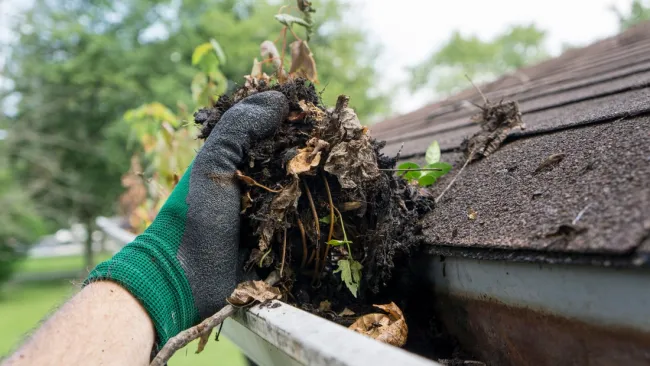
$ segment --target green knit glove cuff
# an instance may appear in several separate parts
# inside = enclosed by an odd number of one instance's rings
[[[178,333],[198,323],[199,317],[188,280],[176,255],[184,233],[187,210],[185,199],[188,189],[190,167],[170,196],[152,224],[132,242],[119,251],[114,257],[98,265],[89,275],[84,284],[102,280],[108,280],[118,283],[139,300],[148,313],[154,324],[157,334],[157,342],[160,347]]]

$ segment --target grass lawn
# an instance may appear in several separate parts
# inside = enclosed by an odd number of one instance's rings
[[[17,274],[26,273],[60,272],[79,270],[84,269],[84,258],[80,254],[75,256],[50,257],[48,258],[27,258],[18,265]],[[111,257],[113,255],[109,253],[100,253],[95,255],[95,263],[99,263]]]
[[[16,347],[29,331],[36,327],[40,321],[75,292],[77,288],[68,281],[58,281],[56,282],[45,282],[16,284],[6,286],[0,293],[0,337],[0,359],[8,354]],[[195,355],[196,344],[190,344],[186,350],[182,350],[175,355],[168,364],[172,366],[183,366],[187,365],[204,366],[243,366],[247,364],[235,346],[226,339],[222,337],[219,342],[209,342],[202,354]],[[47,268],[63,268],[57,266],[63,262],[55,261],[58,265]],[[34,265],[29,263],[28,268]]]

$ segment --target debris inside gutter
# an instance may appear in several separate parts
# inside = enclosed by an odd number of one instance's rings
[[[212,107],[201,110],[195,116],[205,139],[226,110],[246,96],[268,90],[280,91],[289,99],[290,113],[275,135],[255,145],[247,152],[244,165],[237,174],[242,186],[242,245],[248,245],[249,257],[243,268],[264,278],[273,270],[280,271],[282,299],[297,307],[383,341],[436,360],[466,360],[474,358],[462,350],[456,341],[443,330],[434,315],[434,298],[428,286],[419,282],[416,267],[422,236],[420,218],[435,208],[435,203],[430,191],[402,178],[395,168],[398,159],[381,154],[384,143],[372,138],[368,129],[361,125],[346,96],[340,96],[334,108],[326,108],[312,83],[300,77],[281,83],[256,82],[247,84],[230,96],[222,96]],[[521,121],[515,102],[496,106],[486,105],[483,114],[491,119],[484,125],[497,127],[491,134],[499,135]],[[493,142],[483,151],[481,157],[493,152],[499,145]]]
[[[427,154],[427,166],[422,168],[412,163],[406,168],[396,166],[399,156],[385,156],[380,152],[386,143],[373,139],[368,128],[362,125],[346,96],[340,95],[334,107],[324,105],[315,86],[318,81],[315,61],[307,42],[311,33],[312,4],[305,0],[296,0],[304,19],[282,14],[275,18],[286,26],[281,33],[285,45],[288,30],[293,23],[304,27],[307,35],[305,40],[297,38],[289,47],[292,61],[288,74],[274,42],[266,41],[259,46],[264,61],[255,61],[244,85],[232,93],[220,97],[210,106],[195,113],[195,122],[201,126],[201,138],[207,138],[224,113],[241,99],[256,93],[271,90],[282,92],[289,101],[290,114],[274,135],[253,145],[245,154],[245,162],[236,173],[242,188],[241,249],[247,250],[248,258],[242,265],[244,271],[256,273],[259,278],[266,278],[272,273],[279,273],[280,280],[272,291],[251,296],[250,291],[262,288],[249,283],[245,292],[233,294],[232,301],[242,304],[248,301],[281,297],[283,301],[378,340],[448,364],[475,362],[444,329],[435,315],[435,300],[430,284],[422,283],[420,255],[423,237],[420,219],[434,208],[436,201],[428,187],[452,168],[449,164],[439,162],[440,150],[436,142]],[[475,120],[483,129],[466,143],[470,152],[465,163],[494,154],[512,128],[523,127],[517,102],[492,103],[486,100]],[[263,72],[263,62],[272,65],[275,71],[270,76]]]

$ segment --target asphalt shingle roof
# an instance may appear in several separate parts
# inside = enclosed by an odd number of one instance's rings
[[[469,165],[431,214],[424,219],[425,234],[433,252],[454,252],[474,256],[499,256],[505,258],[523,257],[564,258],[593,258],[605,264],[622,259],[626,263],[643,264],[649,259],[650,247],[650,23],[644,23],[616,36],[584,48],[571,50],[558,57],[503,77],[481,88],[490,101],[517,100],[527,129],[511,131],[504,145],[492,156]],[[443,161],[455,162],[455,169],[432,188],[437,194],[445,187],[463,162],[458,151],[462,142],[480,129],[468,119],[478,111],[470,102],[481,104],[483,99],[473,88],[441,102],[433,103],[413,112],[387,120],[372,127],[373,137],[388,141],[384,153],[394,156],[404,142],[401,159],[419,161],[432,140],[438,140],[443,150]],[[555,153],[565,157],[549,169],[535,173],[541,163]],[[469,220],[467,213],[470,208],[478,213],[476,220]],[[581,211],[581,219],[573,223]]]

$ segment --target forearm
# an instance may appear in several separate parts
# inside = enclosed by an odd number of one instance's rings
[[[155,335],[153,325],[147,313],[133,296],[117,284],[106,281],[99,281],[88,285],[64,305],[33,334],[27,342],[6,361],[5,366],[36,365],[86,365],[90,364],[105,365],[148,365]]]

